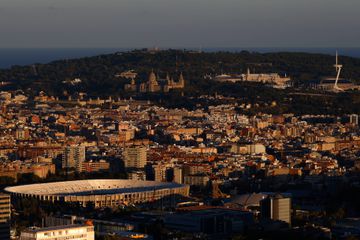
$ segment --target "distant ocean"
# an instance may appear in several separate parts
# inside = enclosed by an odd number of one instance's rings
[[[0,48],[0,69],[9,68],[15,65],[26,65],[40,63],[47,63],[56,60],[80,58],[112,53],[120,51],[127,51],[132,49],[118,48],[61,48],[21,49],[9,48],[11,49]],[[341,48],[337,49],[333,48],[205,48],[201,50],[208,52],[223,51],[239,52],[243,50],[261,52],[259,53],[287,51],[288,52],[303,52],[314,53],[335,54],[335,50],[338,50],[340,55],[342,55],[360,58],[360,48]]]

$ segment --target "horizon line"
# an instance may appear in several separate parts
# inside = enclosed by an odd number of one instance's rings
[[[86,47],[81,47],[83,46],[75,47],[77,46],[71,47],[64,46],[44,47],[39,47],[35,46],[33,47],[0,47],[0,49],[126,49],[130,50],[153,49],[168,50],[175,49],[173,50],[202,49],[245,49],[243,50],[250,49],[332,49],[330,48],[337,49],[356,49],[356,48],[360,49],[360,46],[327,46],[329,47],[319,46],[320,47],[314,46],[309,47],[303,46],[271,46],[265,47],[267,46],[261,47],[257,46],[251,47],[252,46],[246,47],[239,47],[233,46],[227,47],[215,46],[203,47],[205,46],[199,47],[201,46],[193,47],[180,47],[182,46],[174,47],[163,47],[159,46],[143,47],[112,47],[114,46],[106,47],[100,47],[102,46],[96,47],[90,47],[92,46]]]

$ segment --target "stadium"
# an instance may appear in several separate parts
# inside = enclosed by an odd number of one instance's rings
[[[85,207],[90,201],[96,208],[107,207],[125,206],[132,204],[140,204],[161,201],[162,204],[175,204],[180,197],[185,197],[189,196],[189,186],[181,184],[164,182],[145,181],[110,179],[82,180],[58,182],[24,185],[4,188],[9,193],[14,197],[29,198],[35,198],[44,201],[78,203]]]

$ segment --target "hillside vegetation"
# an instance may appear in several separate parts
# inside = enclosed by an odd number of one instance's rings
[[[124,52],[70,60],[61,60],[52,62],[48,64],[37,64],[30,66],[14,66],[10,69],[0,71],[0,81],[9,81],[14,84],[2,90],[13,89],[21,89],[30,95],[34,95],[43,90],[50,95],[65,97],[63,93],[72,94],[79,92],[85,92],[90,96],[105,96],[132,97],[157,101],[168,107],[194,107],[195,102],[188,97],[216,93],[236,98],[240,101],[254,104],[259,103],[264,107],[255,111],[314,113],[345,113],[360,112],[359,104],[360,96],[359,92],[348,92],[339,94],[323,93],[316,92],[298,87],[308,81],[318,79],[325,76],[334,76],[334,56],[319,54],[281,52],[277,53],[260,53],[243,51],[238,53],[225,52],[203,53],[175,50],[170,50],[155,52],[149,52],[145,50],[137,50],[129,52]],[[183,92],[184,98],[179,91],[174,91],[167,94],[137,94],[124,92],[124,86],[129,80],[116,77],[116,74],[132,69],[138,73],[137,81],[146,81],[148,74],[152,69],[162,78],[168,73],[175,78],[182,72],[186,80],[186,87]],[[248,83],[220,83],[204,78],[204,76],[225,73],[244,73],[249,67],[252,72],[277,72],[291,76],[295,83],[295,89],[278,90],[258,84]],[[355,82],[360,82],[360,59],[340,56],[340,60],[344,67],[342,76],[350,79]],[[77,85],[67,84],[63,82],[75,78],[79,78],[83,81]],[[276,108],[269,109],[265,107],[274,100],[277,104]]]

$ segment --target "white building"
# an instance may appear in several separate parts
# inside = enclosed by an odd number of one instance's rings
[[[22,231],[20,236],[20,240],[48,240],[46,239],[66,240],[70,239],[73,240],[95,240],[95,235],[94,226],[90,225],[67,225],[63,226],[59,226],[44,228],[30,228]]]
[[[275,86],[282,87],[286,87],[287,85],[291,80],[292,79],[287,76],[280,76],[280,74],[276,73],[261,73],[259,74],[250,72],[250,69],[248,69],[246,74],[238,74],[226,75],[228,74],[217,75],[214,79],[219,82],[231,82],[233,83],[246,81],[251,82],[255,82],[267,84],[271,84]]]

